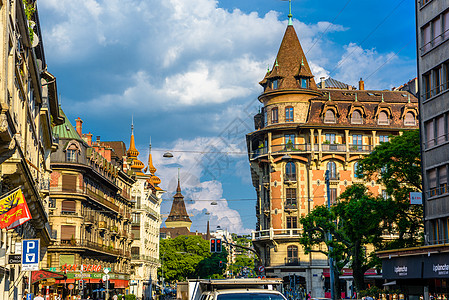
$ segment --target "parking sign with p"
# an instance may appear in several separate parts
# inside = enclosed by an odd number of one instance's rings
[[[22,271],[35,271],[39,270],[39,262],[40,246],[39,239],[34,239],[32,240],[23,240],[22,243]]]

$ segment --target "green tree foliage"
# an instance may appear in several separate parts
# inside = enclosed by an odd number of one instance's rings
[[[342,268],[349,264],[353,270],[355,284],[358,291],[364,290],[364,274],[366,270],[379,264],[379,260],[373,254],[369,255],[366,249],[373,246],[375,250],[381,250],[419,245],[421,241],[422,223],[422,206],[409,205],[409,191],[421,191],[421,179],[419,133],[415,131],[410,131],[376,147],[374,151],[359,163],[359,174],[368,182],[373,180],[384,185],[390,198],[374,197],[365,185],[357,184],[348,187],[340,196],[338,202],[329,209],[325,206],[318,206],[311,213],[300,219],[303,229],[300,239],[306,253],[313,252],[320,252],[333,258],[335,262],[335,277],[338,284],[338,275]],[[394,234],[397,238],[387,240],[382,238],[385,233]],[[332,240],[328,239],[331,233]]]
[[[422,192],[421,164],[420,157],[420,142],[418,130],[404,132],[403,135],[392,138],[389,142],[383,143],[375,148],[373,152],[360,161],[359,166],[359,172],[363,179],[367,181],[373,180],[385,186],[387,194],[391,196],[395,201],[395,206],[390,208],[394,211],[389,211],[390,221],[388,230],[399,237],[383,244],[382,249],[391,249],[416,246],[422,243],[423,224],[422,220],[423,212],[421,205],[410,205],[409,196],[409,192]]]
[[[208,241],[199,236],[179,236],[174,239],[167,239],[161,240],[160,247],[160,257],[162,266],[158,271],[158,277],[163,276],[167,282],[182,281],[188,278],[210,278],[213,276],[220,278],[226,268],[226,252],[211,254],[209,248],[210,246]],[[219,269],[219,263],[220,259],[223,263],[223,267]]]

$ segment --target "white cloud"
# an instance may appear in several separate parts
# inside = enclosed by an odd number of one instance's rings
[[[223,196],[223,188],[219,178],[219,173],[224,174],[226,168],[230,169],[235,167],[235,165],[241,165],[241,160],[246,160],[245,150],[238,145],[227,142],[220,138],[198,138],[191,140],[180,139],[174,142],[171,149],[174,157],[168,161],[167,159],[162,157],[164,151],[159,151],[162,149],[153,149],[153,162],[158,170],[156,174],[161,178],[162,184],[167,190],[167,195],[164,197],[171,200],[177,186],[178,168],[180,172],[181,189],[186,201],[186,206],[188,213],[193,215],[191,218],[193,222],[192,230],[204,231],[205,224],[200,223],[205,221],[205,211],[210,212],[211,225],[219,224],[222,228],[226,228],[231,232],[240,233],[248,233],[254,228],[246,228],[243,223],[241,215],[236,209],[230,208],[227,200]],[[220,155],[216,153],[204,153],[204,151],[211,150],[210,146],[224,153],[228,152],[230,154],[225,154],[231,163],[228,165],[221,165],[223,169],[216,173],[216,165],[213,159]],[[163,205],[164,212],[169,212],[172,202],[167,200]],[[202,179],[205,175],[214,173],[218,177],[206,180]],[[141,153],[142,159],[148,157],[148,153]],[[210,205],[215,201],[218,205]]]

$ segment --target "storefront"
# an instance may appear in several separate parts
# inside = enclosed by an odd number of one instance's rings
[[[433,299],[447,299],[449,295],[449,247],[438,246],[430,246],[398,251],[385,251],[378,254],[382,261],[382,266],[383,278],[388,281],[383,285],[393,289],[398,289],[405,293],[409,300],[419,300],[421,296],[425,299],[435,298]]]

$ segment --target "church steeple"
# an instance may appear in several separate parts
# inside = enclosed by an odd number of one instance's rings
[[[130,146],[127,152],[128,157],[131,161],[131,170],[137,174],[142,175],[142,170],[144,166],[144,164],[138,159],[139,151],[136,149],[134,135],[134,126],[132,121],[131,130]]]
[[[184,197],[181,192],[179,173],[178,169],[178,183],[176,193],[173,198],[173,202],[170,213],[165,222],[167,228],[174,228],[187,227],[189,231],[192,223],[190,219],[185,206]]]

